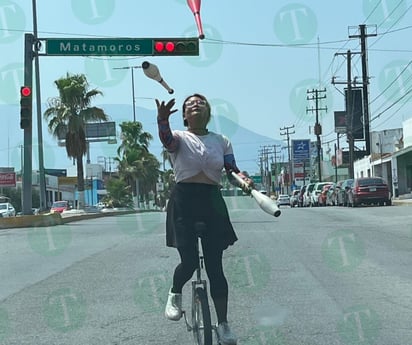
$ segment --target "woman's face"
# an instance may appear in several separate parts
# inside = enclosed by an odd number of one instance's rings
[[[197,96],[193,96],[188,98],[185,102],[185,112],[184,117],[187,121],[189,128],[205,128],[210,119],[210,110],[207,101]]]

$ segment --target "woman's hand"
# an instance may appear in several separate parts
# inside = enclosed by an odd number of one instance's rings
[[[247,177],[242,177],[244,183],[242,187],[241,187],[244,192],[248,194],[250,194],[252,189],[254,189],[255,188],[253,180]]]
[[[172,99],[165,104],[165,102],[164,101],[160,102],[157,98],[156,101],[155,99],[156,103],[158,112],[157,116],[159,120],[167,119],[169,118],[171,114],[175,113],[178,110],[176,109],[171,109],[174,107],[175,103],[175,99]]]

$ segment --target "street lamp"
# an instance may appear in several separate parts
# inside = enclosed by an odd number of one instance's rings
[[[134,79],[134,69],[138,68],[142,68],[145,75],[149,78],[159,82],[168,92],[169,94],[173,94],[174,90],[171,88],[169,86],[162,77],[157,66],[147,61],[144,61],[141,66],[129,66],[114,68],[118,70],[123,69],[130,69],[131,71],[132,92],[133,114],[133,121],[136,122],[135,102],[136,96],[135,98]]]
[[[143,67],[141,66],[124,66],[126,67],[113,68],[118,70],[123,69],[130,69],[131,71],[131,75],[132,91],[132,95],[133,113],[133,122],[136,122],[136,103],[135,96],[134,77],[134,69],[141,68]]]

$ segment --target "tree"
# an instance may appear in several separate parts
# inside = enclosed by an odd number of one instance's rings
[[[133,204],[132,195],[130,191],[130,186],[127,185],[125,181],[116,178],[112,178],[107,181],[106,187],[108,194],[103,198],[103,202],[104,202],[111,207],[132,207]]]
[[[150,133],[144,132],[141,122],[124,122],[120,124],[121,132],[121,137],[122,141],[117,151],[119,157],[116,158],[118,165],[120,176],[131,186],[135,196],[139,197],[140,192],[147,200],[150,191],[155,190],[156,184],[159,174],[159,170],[160,164],[154,155],[149,152],[149,145],[153,137]]]
[[[105,113],[103,109],[91,106],[92,100],[97,96],[102,95],[102,92],[96,89],[89,89],[89,84],[84,74],[68,74],[54,82],[60,95],[48,101],[48,109],[44,112],[44,117],[48,122],[48,128],[54,137],[58,138],[65,137],[66,150],[68,157],[76,159],[77,172],[78,208],[84,208],[84,180],[83,157],[87,151],[87,140],[85,130],[86,123],[91,122],[107,121],[108,117]]]

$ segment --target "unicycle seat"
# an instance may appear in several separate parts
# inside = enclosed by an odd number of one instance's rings
[[[205,222],[201,221],[197,221],[194,223],[194,227],[196,235],[196,236],[202,238],[204,234],[205,234],[207,229],[206,224]]]

